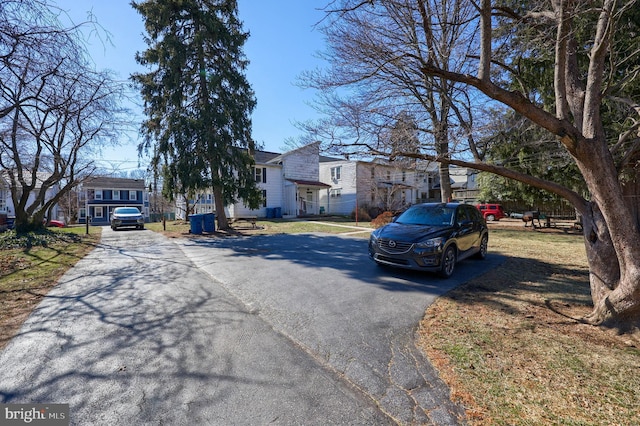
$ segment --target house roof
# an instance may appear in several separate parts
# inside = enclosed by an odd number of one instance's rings
[[[83,182],[85,187],[94,188],[103,188],[124,189],[128,189],[145,190],[146,188],[144,180],[140,179],[117,178],[111,177],[91,177]]]
[[[332,186],[325,183],[317,181],[306,180],[292,179],[287,179],[287,181],[294,183],[299,186],[317,187],[322,188],[329,188]]]
[[[319,150],[319,148],[320,142],[314,142],[312,143],[311,143],[284,153],[280,154],[269,160],[269,163],[276,163],[280,162],[284,158],[290,156],[299,151],[312,149]],[[315,151],[318,152],[320,151]]]
[[[282,154],[264,151],[254,151],[254,159],[257,165],[258,164],[265,164],[269,162],[275,158],[281,155]]]
[[[339,158],[324,156],[319,156],[319,161],[320,163],[327,162],[350,161],[344,158]]]

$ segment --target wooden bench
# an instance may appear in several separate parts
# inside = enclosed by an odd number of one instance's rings
[[[238,222],[244,222],[251,223],[252,227],[255,228],[256,226],[257,216],[240,216],[236,217],[230,218],[230,223],[232,224]]]

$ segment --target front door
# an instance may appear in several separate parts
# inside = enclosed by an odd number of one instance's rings
[[[313,194],[311,191],[307,191],[306,196],[306,208],[305,212],[308,214],[315,214]]]

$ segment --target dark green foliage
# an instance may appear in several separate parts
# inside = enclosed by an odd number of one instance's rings
[[[498,125],[502,130],[483,142],[486,150],[487,161],[493,162],[525,174],[558,183],[579,193],[586,193],[586,184],[575,163],[571,157],[555,138],[543,129],[512,113],[504,115]],[[560,197],[547,191],[533,187],[524,183],[488,173],[481,173],[479,177],[479,185],[481,189],[480,199],[486,201],[510,201],[523,206],[536,206],[544,204],[558,204],[562,202]]]
[[[27,248],[38,246],[46,247],[60,242],[73,243],[79,243],[82,239],[79,235],[65,232],[58,232],[45,229],[42,229],[36,232],[32,232],[18,233],[13,230],[4,232],[0,232],[0,250]]]
[[[237,3],[232,0],[148,0],[131,4],[145,19],[147,50],[137,55],[137,62],[152,69],[147,74],[134,74],[131,79],[141,87],[147,119],[141,128],[147,139],[140,149],[154,148],[157,158],[156,164],[165,163],[164,174],[165,193],[187,193],[210,187],[222,191],[224,204],[233,203],[239,196],[251,207],[258,208],[259,192],[256,187],[251,168],[253,164],[250,115],[255,105],[254,94],[243,73],[248,63],[241,49],[249,34],[243,32],[237,16]]]

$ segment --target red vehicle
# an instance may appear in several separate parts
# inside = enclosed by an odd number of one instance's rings
[[[63,222],[59,220],[51,220],[47,225],[47,226],[52,227],[57,227],[61,228],[65,226],[64,222]]]
[[[479,204],[475,205],[482,214],[486,221],[497,221],[505,217],[506,217],[503,207],[499,204]]]

